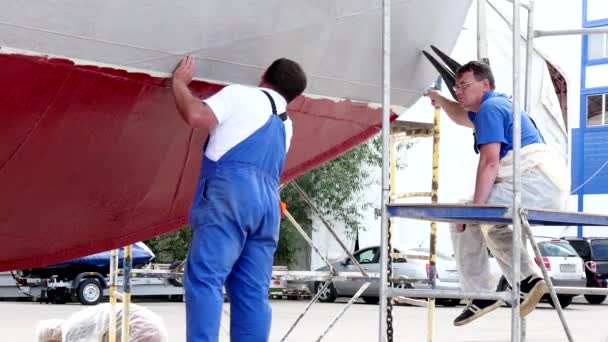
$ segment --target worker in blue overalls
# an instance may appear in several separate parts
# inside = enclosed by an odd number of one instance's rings
[[[292,134],[292,123],[286,113],[287,104],[301,94],[306,86],[306,75],[296,62],[283,58],[274,61],[264,73],[258,87],[230,85],[203,101],[193,95],[188,88],[194,73],[194,57],[188,56],[182,60],[173,75],[172,87],[177,109],[185,121],[193,127],[210,133],[203,150],[203,159],[198,183],[190,214],[193,236],[187,260],[185,273],[187,341],[218,342],[223,299],[223,288],[225,284],[231,304],[231,341],[268,341],[271,319],[271,310],[268,299],[274,253],[277,245],[281,210],[278,191],[279,181]]]

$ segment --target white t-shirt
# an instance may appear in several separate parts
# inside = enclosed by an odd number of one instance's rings
[[[217,93],[204,101],[213,111],[218,121],[218,125],[210,131],[210,137],[205,154],[207,158],[216,161],[228,151],[239,143],[247,138],[266,123],[272,114],[273,116],[271,104],[268,98],[261,90],[262,88],[269,93],[274,100],[278,114],[285,112],[287,104],[285,99],[273,89],[252,87],[240,85],[231,85],[225,87]],[[286,137],[286,152],[289,148],[292,134],[292,122],[289,118],[284,121]]]

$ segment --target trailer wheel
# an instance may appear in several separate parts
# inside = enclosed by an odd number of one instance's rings
[[[79,302],[83,305],[94,305],[98,304],[101,299],[102,295],[102,289],[100,284],[98,280],[93,278],[87,278],[80,283],[77,290],[77,295]]]
[[[168,300],[171,302],[183,302],[184,300],[183,295],[177,295],[173,294],[175,295],[168,295]]]
[[[572,303],[574,296],[570,295],[562,295],[558,294],[558,300],[562,309],[564,309],[570,305]],[[549,297],[548,300],[549,304],[555,308],[555,305],[551,297]]]
[[[605,300],[607,296],[605,295],[584,295],[585,298],[588,303],[593,304],[600,304]]]

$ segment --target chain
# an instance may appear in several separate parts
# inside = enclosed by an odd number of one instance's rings
[[[391,234],[391,218],[388,221],[388,247],[387,270],[387,279],[388,287],[392,288],[393,284],[392,269],[392,248],[391,239],[392,241]],[[392,297],[387,297],[387,342],[393,342],[393,322],[392,309],[393,311]]]

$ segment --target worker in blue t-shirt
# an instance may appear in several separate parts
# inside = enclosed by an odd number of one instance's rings
[[[442,108],[455,123],[474,129],[474,151],[479,154],[475,188],[472,205],[494,205],[511,206],[513,193],[513,106],[509,97],[495,91],[494,77],[488,64],[472,61],[457,69],[455,90],[458,101],[450,100],[434,89],[430,89],[423,94],[430,98],[434,106]],[[490,272],[487,248],[491,250],[509,283],[520,282],[522,298],[521,309],[522,318],[533,311],[548,287],[522,245],[521,250],[521,279],[513,279],[511,267],[512,253],[512,228],[504,225],[493,226],[465,225],[459,224],[452,227],[452,239],[462,291],[495,291]],[[556,209],[564,209],[569,187],[569,181],[565,161],[546,145],[542,135],[529,115],[521,111],[521,163],[522,205],[526,207]],[[485,300],[473,299],[460,315],[453,321],[456,326],[464,325],[501,306],[501,300]]]

